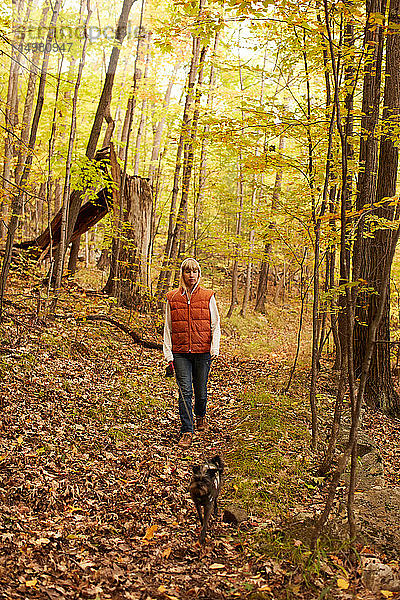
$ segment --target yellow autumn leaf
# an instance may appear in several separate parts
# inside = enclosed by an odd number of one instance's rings
[[[164,585],[160,585],[157,589],[158,592],[160,593],[164,593],[168,590],[167,589]]]
[[[270,586],[266,585],[264,585],[259,588],[258,587],[258,591],[263,592],[271,592],[271,590]]]
[[[166,599],[167,598],[170,600],[179,600],[176,596],[168,595],[166,595]]]
[[[21,445],[23,442],[23,437],[20,435],[17,439],[18,444]]]
[[[393,597],[393,592],[392,592],[388,590],[380,590],[380,592],[385,598],[389,598]]]
[[[172,547],[168,547],[163,550],[161,555],[163,559],[164,558],[168,559],[172,551]]]
[[[213,569],[221,569],[225,568],[225,565],[223,564],[218,563],[214,563],[208,568]]]
[[[146,540],[151,540],[154,536],[158,528],[158,526],[159,525],[155,524],[153,525],[147,529],[146,533],[143,539]]]
[[[340,578],[338,578],[337,581],[337,586],[341,589],[345,590],[348,589],[350,584],[349,583],[346,579]]]
[[[36,586],[37,582],[37,579],[35,578],[32,579],[25,582],[26,587],[32,587]]]

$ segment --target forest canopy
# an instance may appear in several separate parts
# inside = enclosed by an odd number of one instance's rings
[[[312,302],[313,324],[311,396],[315,396],[319,359],[328,339],[334,340],[337,366],[350,373],[350,386],[366,369],[365,393],[370,404],[397,415],[400,407],[390,376],[390,276],[398,233],[398,200],[396,196],[400,100],[399,63],[399,2],[382,0],[330,2],[225,2],[219,1],[157,2],[138,0],[108,3],[17,0],[1,10],[1,93],[2,115],[1,234],[5,244],[0,286],[2,304],[11,264],[24,251],[41,263],[57,293],[65,274],[73,277],[80,252],[87,264],[98,262],[108,269],[103,289],[123,305],[144,308],[160,301],[175,281],[182,258],[192,255],[231,279],[231,300],[228,316],[238,307],[243,318],[251,306],[263,313],[268,289],[278,298],[294,289],[304,303]]]

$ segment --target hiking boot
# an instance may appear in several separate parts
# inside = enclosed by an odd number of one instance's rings
[[[184,449],[186,449],[190,447],[192,443],[192,439],[193,435],[191,432],[184,432],[181,437],[178,443],[178,446]]]
[[[205,417],[196,417],[196,427],[198,431],[204,431],[208,430],[209,426],[207,422]]]

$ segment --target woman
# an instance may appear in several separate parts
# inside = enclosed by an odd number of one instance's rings
[[[179,411],[181,422],[181,435],[178,445],[183,448],[187,448],[191,446],[193,435],[193,418],[192,403],[193,389],[195,398],[194,409],[197,431],[203,431],[207,429],[206,415],[207,401],[207,384],[211,361],[219,355],[220,333],[220,321],[214,293],[213,291],[200,287],[201,268],[198,262],[193,258],[188,258],[183,261],[180,270],[180,287],[167,293],[163,347],[164,355],[169,365],[170,370],[174,371],[179,390]]]

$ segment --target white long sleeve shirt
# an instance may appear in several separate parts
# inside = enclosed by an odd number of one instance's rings
[[[209,303],[211,322],[211,344],[210,351],[211,357],[217,357],[219,354],[221,332],[220,327],[220,319],[214,294],[211,296]],[[171,328],[172,329],[170,304],[167,299],[166,305],[163,344],[163,351],[165,359],[168,363],[173,361]]]

